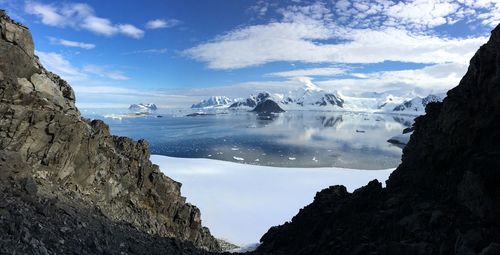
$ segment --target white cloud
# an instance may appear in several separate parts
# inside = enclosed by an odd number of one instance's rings
[[[317,68],[299,69],[288,71],[270,73],[269,75],[273,76],[286,77],[312,76],[334,76],[345,73],[348,70],[344,68],[334,67],[325,67],[321,68]]]
[[[156,29],[173,27],[179,24],[181,22],[175,19],[171,19],[167,20],[163,19],[153,19],[155,20],[151,20],[146,23],[146,28],[149,29]]]
[[[423,35],[395,28],[386,28],[382,30],[360,29],[353,29],[345,30],[339,27],[335,27],[336,33],[327,25],[312,19],[296,22],[279,22],[252,26],[236,29],[215,39],[214,41],[201,44],[185,51],[188,56],[207,63],[211,69],[233,69],[259,65],[271,62],[284,61],[298,61],[306,63],[378,63],[386,61],[395,61],[425,63],[467,62],[479,46],[486,41],[487,37],[467,38],[445,38],[432,35]],[[329,38],[342,40],[342,43],[324,43],[320,41]]]
[[[47,25],[56,26],[61,26],[65,23],[65,19],[64,16],[60,15],[55,7],[51,5],[46,5],[34,2],[27,2],[25,7],[25,11],[31,14],[33,14],[40,17],[43,23]]]
[[[117,34],[122,34],[136,39],[143,37],[144,31],[130,24],[114,24],[108,19],[96,16],[94,10],[89,5],[78,3],[59,5],[47,4],[31,1],[25,3],[25,11],[40,18],[42,23],[46,25],[60,27],[72,27],[87,30],[100,35],[109,36]]]
[[[128,102],[132,103],[141,102],[154,102],[165,107],[187,107],[193,103],[212,95],[223,95],[233,98],[246,97],[257,92],[264,91],[272,93],[284,93],[313,84],[328,90],[338,90],[345,94],[370,91],[378,92],[391,91],[407,91],[415,90],[422,95],[433,93],[440,93],[457,85],[467,68],[466,64],[446,63],[444,64],[437,64],[413,70],[388,71],[364,73],[354,73],[352,78],[316,80],[306,77],[291,77],[283,81],[252,81],[215,87],[205,87],[177,90],[149,91],[113,86],[85,86],[74,88],[78,95],[84,95],[86,107],[93,107],[102,104],[102,97],[113,98],[118,102]]]
[[[146,49],[133,51],[123,53],[123,55],[140,54],[163,54],[167,53],[168,49],[166,48],[154,48],[150,49]]]
[[[37,51],[35,52],[39,59],[42,64],[46,69],[59,75],[64,79],[70,81],[79,81],[87,78],[87,75],[79,70],[79,69],[75,67],[66,59],[65,59],[63,55],[57,53],[49,52]]]
[[[62,39],[53,37],[49,37],[50,42],[53,44],[55,44],[70,47],[75,47],[85,49],[92,49],[96,47],[96,45],[95,44],[87,43],[80,42]]]
[[[117,27],[112,24],[110,20],[103,18],[92,16],[90,16],[85,18],[82,22],[80,26],[83,28],[100,35],[111,36],[117,33],[119,30]]]
[[[374,1],[366,0],[362,0],[353,2],[342,0],[336,3],[333,12],[340,18],[336,19],[343,25],[354,28],[385,27],[395,27],[421,31],[443,25],[448,24],[453,24],[460,20],[471,21],[477,21],[489,26],[496,26],[500,21],[500,2],[497,0],[408,0],[404,1],[390,0],[378,0]]]
[[[363,73],[352,73],[346,78],[332,78],[313,80],[312,78],[296,76],[291,76],[282,81],[252,81],[215,87],[209,87],[175,91],[176,94],[201,98],[213,95],[223,95],[234,98],[245,97],[260,91],[266,91],[272,93],[286,93],[289,91],[308,86],[312,83],[326,90],[337,90],[345,94],[361,92],[381,92],[398,90],[403,91],[417,90],[423,95],[430,93],[442,92],[451,89],[457,85],[467,69],[467,64],[451,63],[446,63],[442,64],[436,64],[416,69],[409,69],[394,71],[382,71]]]
[[[249,7],[247,11],[248,11],[255,14],[259,17],[262,17],[266,15],[271,7],[275,5],[274,3],[270,3],[270,1],[259,0],[253,5]]]
[[[389,90],[416,88],[420,88],[430,92],[437,91],[441,92],[455,87],[467,70],[467,64],[463,63],[444,63],[442,64],[437,64],[417,69],[412,69],[393,71],[384,71],[368,73],[352,73],[353,78],[324,80],[315,82],[320,86],[325,88],[338,90],[346,92],[350,91],[354,92],[373,91],[381,92]]]
[[[460,20],[481,22],[488,24],[500,21],[500,1],[461,0],[457,1],[445,0],[423,0],[401,1],[382,0],[372,1],[361,0],[353,2],[349,1],[338,1],[332,4],[317,2],[310,5],[295,5],[277,10],[281,17],[264,24],[242,26],[215,37],[211,40],[195,46],[184,51],[187,56],[205,63],[212,69],[237,69],[281,61],[311,63],[380,63],[386,61],[396,61],[432,64],[441,63],[466,63],[478,47],[488,39],[484,36],[468,37],[452,37],[437,34],[432,28],[445,24],[454,24]]]
[[[87,81],[92,80],[91,77],[93,75],[97,77],[103,77],[112,80],[120,80],[118,81],[130,80],[130,78],[121,72],[116,70],[113,70],[96,65],[86,65],[82,68],[79,68],[71,64],[69,60],[65,58],[62,54],[51,52],[36,51],[35,53],[39,58],[42,64],[46,69],[59,75],[64,79],[71,83],[76,82]]]
[[[458,3],[445,1],[426,1],[416,0],[418,1],[404,2],[399,2],[386,8],[385,13],[388,17],[395,18],[397,22],[409,24],[419,27],[433,27],[445,24],[449,21],[445,18],[457,12],[460,6]]]
[[[145,32],[142,30],[132,25],[128,24],[122,24],[117,26],[120,32],[124,34],[137,39],[143,37]]]
[[[91,73],[97,75],[101,77],[105,77],[114,80],[130,80],[130,77],[126,76],[122,72],[113,70],[109,70],[99,66],[95,65],[87,65],[83,67],[83,70],[88,73]]]

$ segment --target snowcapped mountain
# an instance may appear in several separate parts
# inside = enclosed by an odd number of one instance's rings
[[[367,92],[359,94],[351,94],[348,96],[336,91],[327,91],[309,82],[302,88],[284,93],[274,93],[262,92],[247,98],[240,98],[232,100],[226,97],[212,97],[197,104],[195,104],[190,108],[202,108],[225,107],[232,109],[251,110],[255,108],[258,104],[267,100],[271,100],[278,104],[283,110],[325,110],[375,112],[389,112],[411,114],[422,114],[425,110],[425,106],[430,102],[442,101],[446,94],[429,95],[422,98],[420,92],[410,91]]]
[[[339,93],[326,91],[311,83],[308,83],[305,88],[301,88],[294,91],[289,92],[280,102],[285,108],[290,108],[294,109],[299,108],[321,108],[325,107],[334,108],[343,108],[344,101],[341,97]]]
[[[135,112],[139,113],[143,113],[152,112],[157,110],[157,106],[155,104],[151,103],[147,104],[140,103],[138,104],[133,104],[129,106],[129,110]]]
[[[256,95],[257,96],[252,95],[248,98],[244,99],[237,99],[235,103],[232,104],[228,107],[231,109],[252,109],[258,105],[261,102],[265,101],[266,99],[270,99],[274,101],[277,101],[269,93],[265,92],[261,92]]]
[[[441,100],[445,97],[442,95],[429,95],[423,98],[419,97],[412,98],[411,100],[407,100],[393,108],[394,113],[395,112],[425,112],[425,108],[429,103],[443,101]]]
[[[230,98],[223,96],[212,96],[211,98],[205,99],[198,103],[192,105],[191,108],[206,108],[223,107],[227,107],[233,102]]]
[[[282,108],[286,110],[322,109],[328,108],[329,109],[339,109],[343,107],[344,102],[339,93],[326,91],[312,84],[305,87],[283,94],[272,94],[265,92],[258,93],[257,96],[251,96],[245,99],[238,99],[229,107],[232,109],[252,109],[259,104],[259,103],[269,99],[277,103]]]

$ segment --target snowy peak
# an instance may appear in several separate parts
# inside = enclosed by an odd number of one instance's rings
[[[242,108],[252,108],[256,107],[259,103],[264,101],[268,99],[272,100],[272,97],[270,93],[266,92],[262,92],[255,95],[257,96],[251,95],[249,98],[237,100],[238,101],[232,104],[231,104],[229,108],[233,109]]]
[[[344,102],[339,93],[326,91],[311,83],[306,85],[305,87],[288,93],[288,94],[281,102],[282,104],[291,106],[298,105],[304,107],[309,106],[307,107],[315,106],[322,107],[326,107],[326,106],[343,108]]]
[[[223,96],[212,96],[211,98],[205,99],[198,103],[191,106],[191,108],[199,108],[216,107],[220,107],[229,106],[233,101],[227,97]]]
[[[134,112],[141,113],[153,112],[157,110],[157,106],[155,104],[151,103],[146,104],[140,103],[138,104],[133,104],[129,106],[129,110]]]

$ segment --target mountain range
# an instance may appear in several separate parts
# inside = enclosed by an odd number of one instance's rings
[[[445,97],[445,93],[439,94],[432,94],[422,97],[410,91],[409,92],[396,94],[388,92],[382,93],[364,93],[360,95],[352,96],[346,96],[337,91],[328,91],[311,84],[309,84],[302,88],[284,93],[278,93],[260,92],[245,98],[239,98],[233,99],[223,96],[213,96],[198,103],[192,105],[192,109],[222,109],[226,108],[236,110],[253,110],[258,104],[267,100],[271,100],[278,104],[283,110],[324,110],[347,111],[376,112],[394,112],[414,114],[420,114],[425,112],[425,107],[431,102],[440,102]]]

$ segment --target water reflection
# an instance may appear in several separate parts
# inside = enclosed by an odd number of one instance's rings
[[[220,114],[191,117],[179,114],[162,113],[163,118],[152,117],[128,119],[104,119],[110,126],[113,134],[130,136],[136,139],[144,138],[150,142],[152,153],[178,157],[195,157],[216,159],[250,164],[291,167],[325,167],[329,166],[364,169],[383,169],[397,166],[400,161],[401,149],[386,142],[388,138],[400,133],[406,127],[411,126],[414,117],[364,113],[297,111],[265,116],[247,112],[230,112],[226,114]]]

